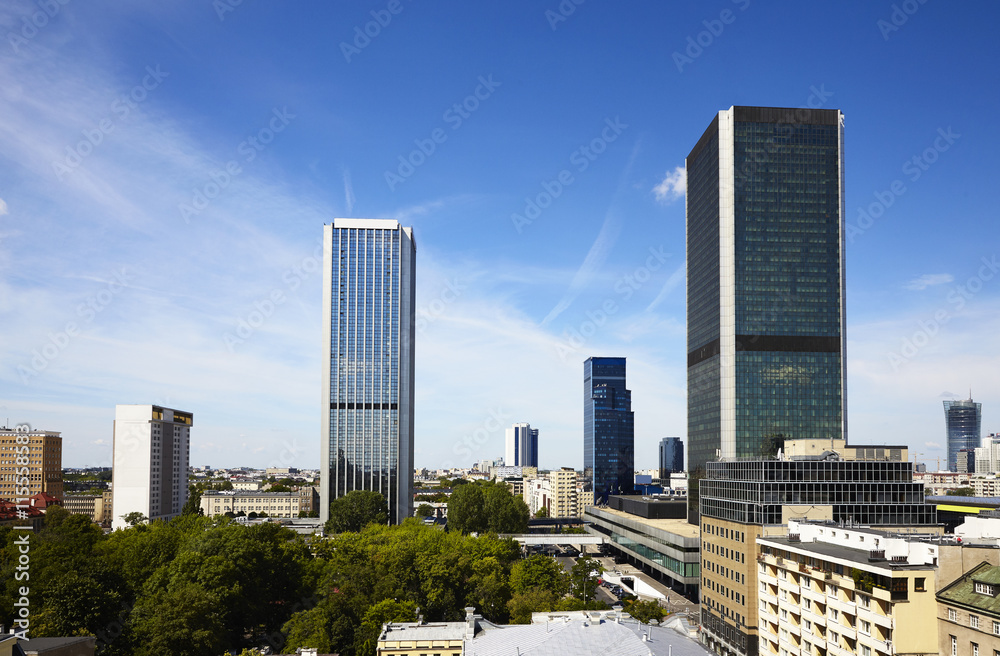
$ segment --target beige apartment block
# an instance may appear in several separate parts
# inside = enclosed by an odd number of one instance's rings
[[[1000,567],[984,561],[964,573],[961,577],[945,586],[937,595],[938,607],[937,617],[939,641],[939,654],[955,656],[1000,656]]]
[[[105,502],[105,495],[83,494],[71,494],[65,496],[62,501],[62,505],[69,513],[86,515],[94,522],[100,524],[111,520],[111,514],[106,511]]]
[[[762,538],[758,543],[760,550],[756,565],[758,572],[758,653],[785,656],[868,656],[929,655],[938,653],[937,606],[934,594],[938,548],[935,543],[862,528],[846,528],[830,523],[789,523],[787,536]]]
[[[252,512],[257,514],[266,513],[268,517],[297,518],[302,507],[302,498],[299,492],[251,492],[247,491],[231,492],[205,491],[202,495],[200,506],[205,516],[212,517],[230,512],[237,514],[243,511],[247,516]]]
[[[24,430],[0,428],[0,499],[16,502],[16,498],[23,498],[40,493],[48,494],[61,500],[63,496],[62,459],[62,439],[59,432],[35,430]]]

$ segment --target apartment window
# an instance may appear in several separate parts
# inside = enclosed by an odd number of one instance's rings
[[[859,632],[867,635],[871,635],[871,623],[865,620],[860,620],[859,627]]]
[[[806,610],[811,610],[811,600],[807,598],[805,599],[804,600],[804,606]]]
[[[971,643],[972,649],[972,656],[979,656],[979,645],[976,643]]]
[[[788,617],[788,611],[784,609],[783,609],[779,612],[781,612],[781,617],[782,619],[787,621]]]
[[[957,610],[955,609],[951,609],[951,607],[948,611],[948,619],[951,621],[957,621]]]
[[[866,596],[862,595],[858,595],[858,603],[861,608],[866,609],[870,609],[870,598]]]
[[[993,624],[993,631],[994,635],[1000,635],[1000,622],[994,621]]]
[[[835,620],[838,620],[839,616],[839,611],[836,609],[832,609],[831,607],[830,612],[830,617]]]
[[[978,629],[979,627],[979,617],[975,615],[970,615],[969,619],[971,628]]]
[[[950,636],[951,648],[951,656],[957,656],[957,640],[956,636],[952,635]]]
[[[975,582],[975,592],[992,596],[994,596],[995,589],[993,585],[991,585],[979,582]]]
[[[811,623],[808,619],[803,621],[803,626],[805,630],[810,631],[811,631]]]
[[[915,578],[915,582],[914,591],[920,592],[925,591],[925,578]]]
[[[871,656],[871,648],[866,645],[860,645],[860,652],[861,656]]]

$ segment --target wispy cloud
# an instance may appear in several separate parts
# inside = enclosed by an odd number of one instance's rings
[[[0,215],[7,215],[9,212],[7,204],[3,199],[0,199]]]
[[[904,286],[907,290],[919,291],[931,286],[946,284],[954,281],[954,275],[946,273],[938,274],[925,274],[912,280]]]
[[[672,171],[668,171],[663,180],[652,189],[656,199],[662,203],[668,204],[684,196],[686,192],[686,168],[683,166],[678,166]]]
[[[356,201],[351,180],[350,171],[345,168],[343,172],[343,178],[345,198],[345,203],[347,215],[350,216],[353,214],[353,208]]]
[[[932,441],[928,441],[924,443],[925,447],[930,449],[939,450],[943,448],[941,444]]]

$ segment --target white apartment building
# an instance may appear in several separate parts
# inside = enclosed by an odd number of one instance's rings
[[[929,655],[938,653],[937,612],[935,578],[938,561],[938,544],[895,537],[871,529],[841,527],[831,523],[808,523],[789,521],[787,537],[758,537],[758,608],[759,626],[758,653],[785,656],[862,656]]]
[[[150,520],[168,519],[179,516],[188,496],[188,477],[190,434],[193,423],[193,413],[150,405],[117,405],[114,424],[112,505],[114,512],[112,527],[116,529],[126,527],[123,517],[133,512],[139,512]]]
[[[974,496],[979,497],[1000,497],[1000,479],[996,475],[982,476],[977,475],[972,477],[970,484],[974,491]]]
[[[547,509],[549,518],[571,518],[582,517],[584,512],[582,485],[577,479],[576,471],[571,468],[563,468],[559,470],[549,472],[546,478],[526,479],[524,485],[524,497],[532,516],[543,506]]]

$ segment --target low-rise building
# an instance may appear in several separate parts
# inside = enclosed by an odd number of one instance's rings
[[[66,495],[63,499],[62,505],[69,513],[87,515],[94,523],[103,524],[106,520],[111,521],[112,517],[110,513],[106,512],[105,499],[110,495],[105,493],[100,495],[92,494],[80,494]]]
[[[268,517],[297,518],[301,509],[301,498],[298,492],[205,491],[202,495],[200,506],[205,516],[211,517],[228,513],[238,514],[242,512],[248,515],[252,512],[257,514],[266,513]]]
[[[957,656],[996,656],[1000,652],[1000,567],[987,562],[981,562],[937,593],[938,615],[939,653]]]
[[[686,521],[686,502],[644,501],[640,498],[610,496],[607,507],[591,506],[584,512],[588,533],[608,538],[612,547],[650,575],[692,600],[697,600],[700,578],[700,528]]]
[[[884,532],[860,528],[846,528],[832,523],[788,522],[788,535],[758,538],[757,578],[758,582],[759,654],[814,654],[875,656],[938,654],[937,609],[934,595],[938,553],[936,544],[914,538],[893,537]]]

